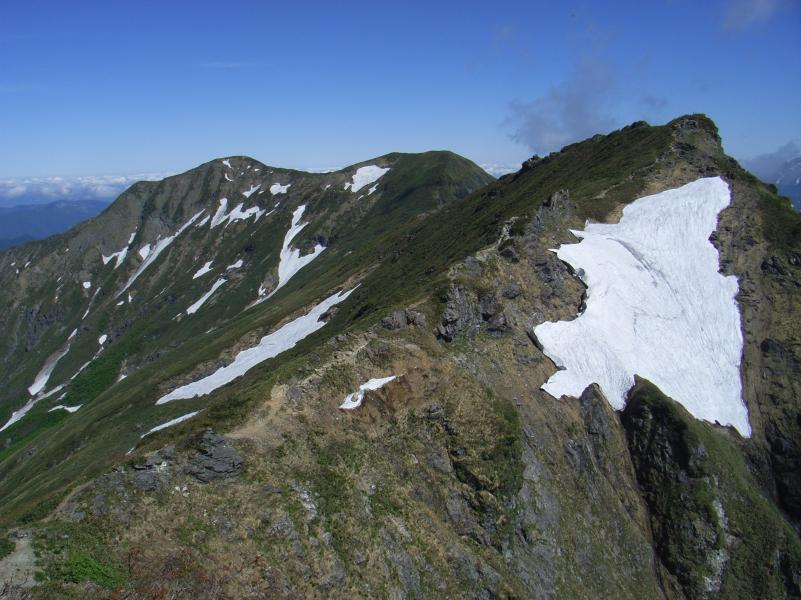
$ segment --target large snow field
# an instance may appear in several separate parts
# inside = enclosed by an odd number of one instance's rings
[[[541,387],[556,398],[565,395],[577,397],[590,383],[598,383],[614,408],[622,409],[635,374],[648,379],[699,419],[734,426],[743,436],[750,436],[751,429],[742,395],[740,366],[743,342],[737,300],[738,279],[720,274],[718,251],[708,239],[717,227],[717,215],[731,203],[728,185],[718,177],[700,179],[679,188],[640,198],[626,207],[618,224],[588,224],[584,231],[572,231],[582,241],[560,246],[556,256],[571,265],[587,285],[586,310],[572,321],[545,322],[534,329],[546,353],[560,369]]]

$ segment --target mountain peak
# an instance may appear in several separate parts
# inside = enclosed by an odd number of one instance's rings
[[[801,216],[723,153],[715,125],[704,115],[687,115],[660,127],[639,122],[530,160],[516,173],[495,180],[471,162],[450,152],[391,153],[323,174],[276,168],[242,156],[219,158],[161,181],[134,185],[101,214],[62,235],[0,253],[0,497],[1,522],[29,524],[49,588],[80,594],[104,584],[111,594],[200,596],[209,591],[180,587],[187,581],[215,582],[212,595],[238,597],[244,589],[309,596],[458,596],[476,588],[493,597],[620,596],[707,598],[715,585],[737,598],[777,589],[776,598],[791,595],[791,575],[799,572],[801,507],[795,492],[801,456],[797,417],[799,320],[794,303],[801,280]]]

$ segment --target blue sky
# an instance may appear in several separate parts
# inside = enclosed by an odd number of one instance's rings
[[[687,112],[706,112],[719,124],[727,151],[739,158],[771,152],[790,142],[801,143],[801,3],[797,0],[755,0],[619,2],[414,2],[250,2],[126,1],[38,2],[4,2],[0,36],[0,179],[181,171],[215,157],[244,153],[270,164],[306,168],[339,167],[391,151],[454,150],[482,164],[516,164],[532,154],[558,149],[562,144],[642,118],[657,124]]]

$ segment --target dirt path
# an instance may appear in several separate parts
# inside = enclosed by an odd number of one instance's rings
[[[17,538],[10,538],[17,543],[15,549],[11,554],[0,560],[0,585],[5,584],[10,584],[22,587],[31,587],[36,583],[35,578],[35,574],[37,570],[35,557],[32,544],[32,537],[28,531],[20,531]]]

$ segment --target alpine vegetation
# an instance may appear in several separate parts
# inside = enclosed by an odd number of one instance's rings
[[[218,157],[177,176],[134,184],[102,213],[59,236],[0,251],[0,571],[12,578],[12,597],[55,598],[569,598],[688,599],[797,597],[801,574],[801,423],[798,289],[801,284],[801,216],[782,198],[724,154],[715,124],[703,115],[688,115],[657,127],[640,122],[525,161],[519,170],[495,179],[473,162],[448,151],[384,154],[338,170],[313,172],[269,166],[245,156]]]

